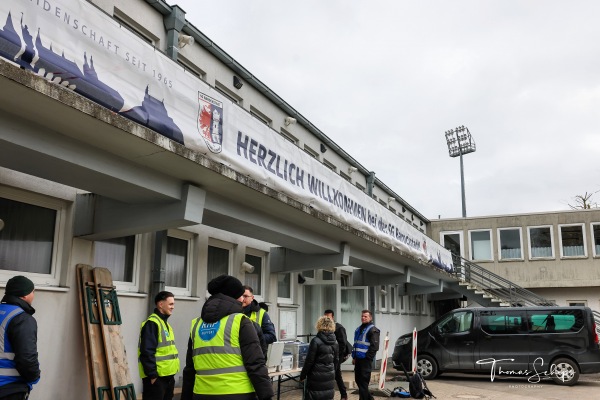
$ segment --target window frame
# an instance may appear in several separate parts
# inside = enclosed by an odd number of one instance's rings
[[[255,297],[258,302],[264,301],[266,297],[265,286],[265,275],[266,259],[267,255],[265,252],[255,249],[247,247],[244,257],[244,262],[246,255],[257,257],[261,259],[261,272],[259,278],[260,286],[260,290],[261,291],[257,292],[257,288],[253,287],[254,293],[253,293]]]
[[[227,274],[232,276],[233,255],[234,247],[233,243],[228,242],[221,240],[213,238],[209,238],[207,248],[206,246],[207,257],[208,259],[208,247],[214,247],[226,250],[228,251],[228,259]],[[207,282],[209,282],[208,275],[209,266],[206,264],[206,274]]]
[[[142,239],[142,234],[137,234],[135,235],[128,235],[130,236],[134,236],[134,241],[132,273],[132,282],[113,280],[115,287],[118,292],[126,292],[135,293],[139,292],[139,274],[141,270],[141,257],[142,251],[141,247]],[[95,258],[95,251],[96,241],[93,241],[93,258]]]
[[[195,243],[197,235],[191,232],[177,229],[169,229],[166,236],[186,241],[188,245],[187,252],[186,279],[186,287],[181,287],[167,286],[165,280],[165,290],[172,292],[177,297],[192,297],[192,272],[194,263],[194,259],[193,255],[195,254],[196,243]]]
[[[585,223],[568,223],[566,224],[558,224],[559,243],[560,257],[562,259],[582,259],[588,257],[587,245]],[[583,255],[565,256],[563,250],[563,233],[561,228],[566,227],[573,227],[577,226],[581,227],[582,240],[583,246]]]
[[[56,211],[52,249],[52,256],[50,262],[50,274],[44,274],[30,272],[0,269],[0,284],[4,287],[9,279],[18,274],[28,277],[34,283],[36,287],[60,287],[63,264],[64,259],[69,256],[64,253],[64,249],[66,241],[65,234],[68,215],[68,202],[60,199],[47,196],[42,194],[24,191],[19,189],[0,185],[0,197],[26,204],[50,209]]]
[[[468,236],[469,258],[470,261],[476,261],[493,262],[494,260],[493,238],[492,229],[474,229],[468,231]],[[473,255],[472,237],[472,233],[477,233],[480,232],[489,232],[489,240],[490,246],[489,259],[483,259],[481,258],[475,259]]]
[[[397,286],[395,285],[389,285],[389,300],[388,298],[389,304],[389,311],[395,313],[397,312],[397,301],[398,293]]]
[[[591,245],[592,243],[592,254],[594,258],[599,258],[600,256],[600,251],[596,251],[596,240],[600,241],[600,222],[591,222],[590,225],[591,241],[592,239]],[[594,227],[599,226],[599,237],[595,237]]]
[[[555,259],[556,254],[555,253],[555,247],[554,230],[552,225],[540,225],[536,226],[527,226],[528,242],[528,246],[529,260]],[[532,248],[531,229],[539,229],[541,228],[548,228],[550,232],[551,250],[551,256],[536,257],[532,255]]]
[[[523,239],[522,227],[503,227],[501,228],[497,228],[497,249],[498,261],[515,261],[524,260],[524,256]],[[520,257],[502,258],[502,253],[501,231],[510,231],[515,229],[519,234]]]
[[[388,287],[385,285],[378,285],[377,287],[378,301],[379,311],[382,312],[387,312],[388,310],[388,301],[387,297],[389,292],[388,291]]]
[[[294,278],[298,276],[297,273],[290,272],[284,273],[286,272],[281,272],[277,274],[279,275],[283,275],[287,274],[289,277],[290,293],[290,297],[279,297],[280,291],[278,287],[277,294],[278,294],[277,301],[278,304],[285,304],[289,305],[293,304],[293,301],[295,293],[295,289]],[[279,287],[279,282],[278,285]]]

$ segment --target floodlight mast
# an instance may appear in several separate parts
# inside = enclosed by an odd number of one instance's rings
[[[476,145],[467,127],[463,125],[453,129],[449,130],[445,132],[446,139],[450,157],[460,157],[461,188],[462,200],[462,217],[466,219],[466,199],[465,192],[464,177],[463,154],[468,154],[476,151]]]

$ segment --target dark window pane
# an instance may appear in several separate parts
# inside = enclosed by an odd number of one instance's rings
[[[57,212],[54,210],[3,198],[0,198],[0,218],[4,221],[5,227],[0,233],[0,269],[24,272],[31,272],[49,275],[52,271],[52,265],[56,218]]]
[[[123,237],[99,241],[96,241],[94,245],[94,265],[108,268],[111,272],[113,280],[125,282],[133,282],[134,255],[135,247],[135,236]]]

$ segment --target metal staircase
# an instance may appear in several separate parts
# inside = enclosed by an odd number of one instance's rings
[[[455,268],[454,273],[458,281],[451,285],[456,291],[484,306],[501,306],[512,307],[535,306],[556,306],[557,304],[544,298],[505,279],[480,266],[461,257],[453,256]]]

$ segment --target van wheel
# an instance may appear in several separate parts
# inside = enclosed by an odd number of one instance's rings
[[[567,386],[572,386],[576,384],[579,378],[579,370],[577,364],[573,361],[567,358],[559,358],[552,363],[552,371],[553,381],[557,384]]]
[[[428,355],[418,356],[417,363],[417,372],[420,373],[425,380],[434,379],[438,374],[438,369],[436,361],[430,356]]]

